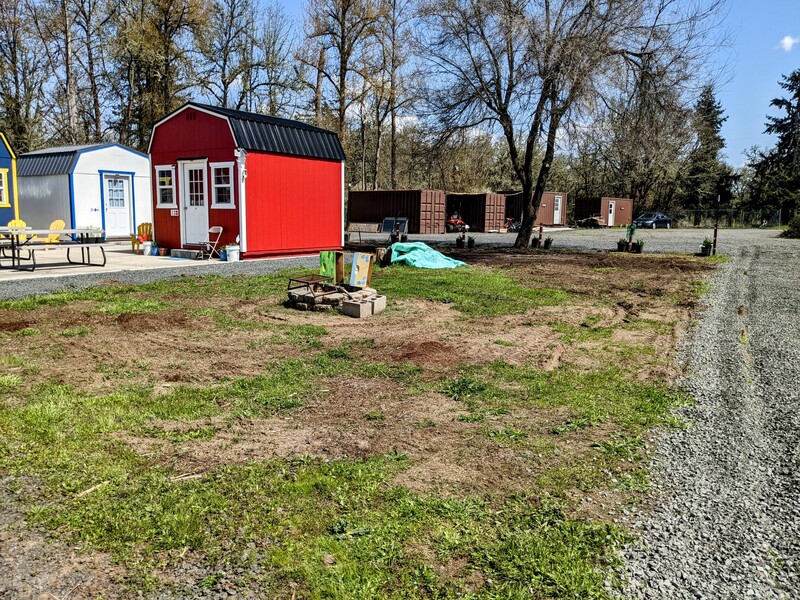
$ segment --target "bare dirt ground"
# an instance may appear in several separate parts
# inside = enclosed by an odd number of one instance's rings
[[[318,325],[329,332],[318,339],[328,349],[348,340],[372,340],[358,349],[365,360],[418,365],[424,377],[439,378],[465,364],[482,364],[497,360],[551,370],[567,364],[579,370],[595,368],[609,359],[603,345],[613,343],[653,349],[645,356],[628,358],[631,378],[670,379],[677,373],[673,358],[676,341],[688,324],[694,301],[690,283],[704,278],[712,266],[693,258],[681,256],[635,256],[612,253],[518,253],[505,249],[483,249],[454,255],[482,268],[500,269],[527,285],[561,289],[573,294],[565,306],[539,308],[523,315],[465,320],[451,305],[421,300],[393,300],[384,314],[361,322],[335,314],[294,312],[281,306],[282,297],[230,301],[224,311],[233,323],[248,323],[248,327],[222,327],[207,311],[220,308],[218,299],[197,297],[157,313],[117,316],[93,312],[91,302],[0,313],[0,333],[17,334],[24,330],[39,330],[37,335],[14,335],[15,354],[25,359],[26,387],[53,380],[95,394],[110,392],[122,386],[144,383],[164,392],[182,384],[209,385],[225,378],[254,377],[274,360],[305,356],[308,350],[281,337],[281,326]],[[189,422],[153,422],[152,426],[171,433],[209,427],[215,434],[208,439],[176,443],[126,432],[115,434],[139,453],[180,473],[200,475],[224,465],[280,457],[360,457],[396,451],[409,455],[413,465],[396,482],[416,490],[458,494],[517,489],[554,461],[577,460],[589,450],[597,431],[574,432],[556,451],[522,460],[513,450],[500,448],[478,433],[476,425],[456,419],[462,410],[444,395],[432,392],[408,397],[388,379],[351,380],[342,376],[316,392],[301,410],[261,419],[211,419]],[[65,598],[117,597],[124,592],[114,583],[121,575],[103,554],[79,552],[23,525],[13,491],[0,481],[0,569],[14,576],[0,588],[8,597]],[[543,435],[570,416],[557,408],[495,416],[497,426],[510,426],[522,418],[529,430]],[[579,328],[591,317],[593,327],[615,328],[608,341],[567,342],[551,324],[555,322]],[[664,327],[624,327],[644,320]],[[379,419],[364,419],[369,412],[384,415]],[[69,335],[85,327],[91,335]]]

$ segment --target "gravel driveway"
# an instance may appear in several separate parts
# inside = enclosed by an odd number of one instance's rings
[[[658,443],[654,463],[654,510],[636,517],[641,539],[625,553],[630,584],[622,595],[635,598],[800,598],[800,388],[800,241],[765,239],[738,249],[712,280],[706,307],[693,334],[681,351],[686,370],[685,386],[697,403],[683,412],[688,428],[665,435]]]

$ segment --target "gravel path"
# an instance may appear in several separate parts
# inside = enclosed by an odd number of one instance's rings
[[[800,388],[800,242],[789,240],[764,239],[753,245],[741,248],[713,279],[705,310],[691,338],[681,350],[687,373],[683,383],[697,403],[683,412],[689,428],[665,435],[657,445],[653,476],[655,509],[638,517],[641,539],[625,552],[630,583],[622,595],[634,598],[800,598]]]

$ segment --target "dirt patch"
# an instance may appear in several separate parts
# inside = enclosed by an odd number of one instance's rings
[[[238,420],[229,416],[187,422],[149,421],[146,433],[122,431],[113,434],[154,465],[171,469],[175,476],[203,475],[224,466],[281,457],[360,458],[395,452],[408,456],[410,465],[392,482],[425,493],[453,496],[502,494],[527,489],[551,468],[577,464],[597,455],[592,442],[611,433],[600,425],[556,436],[551,431],[575,416],[564,408],[538,410],[515,407],[512,414],[487,414],[482,422],[468,422],[466,405],[424,386],[457,373],[462,366],[489,364],[494,361],[546,370],[567,366],[581,372],[618,366],[640,380],[669,379],[675,375],[671,354],[694,301],[688,282],[702,278],[710,266],[691,258],[632,256],[609,253],[575,254],[476,249],[457,256],[474,264],[503,269],[525,286],[564,289],[572,294],[564,305],[536,308],[524,314],[465,320],[452,304],[391,298],[387,311],[367,320],[350,319],[335,313],[309,313],[284,309],[281,297],[245,300],[219,297],[169,298],[170,309],[146,314],[107,315],[96,312],[97,304],[89,301],[0,314],[0,335],[11,335],[25,328],[38,329],[39,334],[14,337],[15,372],[24,373],[23,387],[56,380],[87,394],[107,393],[130,386],[151,386],[158,394],[182,385],[213,386],[237,377],[255,377],[285,358],[309,358],[324,350],[346,346],[354,360],[418,366],[422,390],[410,391],[389,377],[338,377],[324,380],[302,407],[271,418]],[[113,580],[124,575],[102,554],[82,555],[77,548],[56,544],[21,524],[16,530],[0,521],[0,568],[12,569],[11,557],[22,556],[13,585],[26,581],[23,569],[38,573],[38,588],[7,588],[14,597],[36,597],[31,590],[45,590],[57,597],[116,597]],[[570,494],[579,515],[605,520],[627,495],[604,491],[588,493],[577,489]],[[528,436],[516,444],[493,439],[492,432],[517,429]],[[440,567],[441,577],[461,577],[464,566],[458,561]],[[46,588],[58,579],[60,587]]]

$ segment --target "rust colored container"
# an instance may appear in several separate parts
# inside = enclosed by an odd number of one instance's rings
[[[388,217],[407,217],[409,220],[408,233],[435,234],[444,233],[446,194],[439,190],[369,190],[367,191],[353,191],[349,192],[348,213],[348,222],[381,222]]]
[[[564,225],[566,222],[567,204],[567,194],[562,192],[544,192],[534,225]],[[505,217],[509,217],[516,220],[521,218],[523,210],[523,192],[512,192],[505,194],[506,198]]]
[[[501,229],[505,221],[505,204],[506,200],[504,194],[456,194],[448,193],[447,198],[447,216],[458,212],[463,220],[469,225],[471,231],[482,232]]]
[[[575,212],[574,216],[575,220],[585,219],[594,216],[599,215],[602,224],[610,227],[627,225],[632,223],[633,217],[633,199],[605,197],[582,198],[575,201]]]

